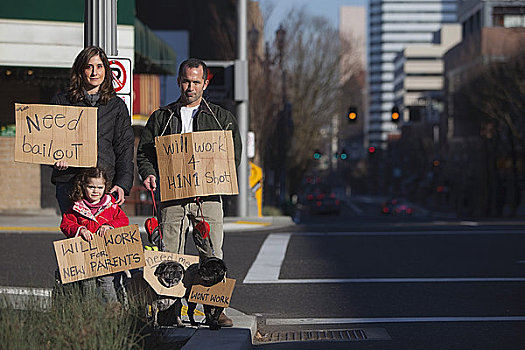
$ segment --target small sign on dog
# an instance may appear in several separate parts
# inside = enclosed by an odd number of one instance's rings
[[[183,297],[186,290],[182,282],[185,270],[191,265],[199,262],[199,256],[186,255],[166,252],[144,250],[145,263],[143,277],[157,294],[165,296]]]
[[[15,161],[39,164],[54,164],[58,161],[67,161],[69,166],[88,167],[97,165],[97,107],[85,107],[37,104],[25,104],[15,103],[16,136],[15,141]]]
[[[227,307],[229,306],[236,280],[234,279],[226,278],[222,281],[210,287],[206,287],[201,285],[193,285],[190,294],[188,301],[191,302],[207,305],[211,305],[219,307]]]
[[[65,239],[53,242],[60,273],[61,279],[64,284],[77,281],[127,270],[143,267],[145,263],[143,248],[138,225],[132,225],[108,230],[104,236],[95,235],[92,240],[87,241],[80,237]]]

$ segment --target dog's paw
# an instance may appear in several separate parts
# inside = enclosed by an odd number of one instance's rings
[[[212,330],[219,330],[221,328],[219,324],[217,323],[213,323],[209,324],[209,329]]]

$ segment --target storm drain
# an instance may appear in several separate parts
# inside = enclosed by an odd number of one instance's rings
[[[365,329],[342,329],[320,330],[285,331],[272,332],[261,336],[258,340],[262,342],[275,342],[308,341],[357,341],[380,340],[392,340],[385,329],[381,328],[367,328]]]

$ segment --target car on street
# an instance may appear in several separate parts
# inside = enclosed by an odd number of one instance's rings
[[[329,186],[325,185],[323,186],[317,186],[312,188],[306,195],[306,199],[307,205],[311,214],[332,214],[336,215],[340,214],[343,201],[340,194],[338,194],[337,190]]]
[[[391,198],[381,204],[381,213],[385,215],[411,215],[414,213],[414,209],[412,205],[405,200],[397,198]]]

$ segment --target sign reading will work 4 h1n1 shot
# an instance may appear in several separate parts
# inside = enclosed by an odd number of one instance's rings
[[[210,195],[227,194],[238,194],[238,189],[233,140],[231,129],[224,131],[205,131],[156,137],[155,143],[159,167],[159,177],[161,197],[161,201]]]
[[[57,105],[27,104],[15,103],[16,136],[15,143],[15,161],[40,164],[54,164],[58,161],[66,161],[69,166],[89,167],[96,166],[97,158],[97,107],[78,107]]]

